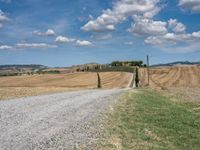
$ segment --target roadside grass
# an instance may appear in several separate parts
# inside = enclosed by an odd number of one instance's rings
[[[196,111],[199,107],[199,103],[193,104],[187,103],[183,103],[179,101],[173,101],[168,97],[162,95],[154,91],[146,89],[140,89],[138,90],[133,90],[129,91],[122,95],[118,102],[111,113],[109,114],[107,120],[105,124],[105,134],[103,139],[98,143],[97,149],[114,149],[112,150],[121,149],[128,150],[137,149],[141,150],[150,149],[162,149],[171,150],[175,149],[186,150],[195,150],[200,149],[200,111]]]

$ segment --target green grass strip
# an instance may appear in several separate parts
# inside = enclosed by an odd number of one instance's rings
[[[163,96],[160,94],[150,90],[134,90],[126,93],[121,97],[113,112],[109,115],[108,120],[106,124],[106,132],[108,139],[104,141],[103,148],[104,149],[155,149],[153,150],[160,149],[169,150],[173,149],[188,150],[195,150],[200,149],[200,115],[194,111],[194,105],[190,105],[178,102],[171,101],[168,97]]]

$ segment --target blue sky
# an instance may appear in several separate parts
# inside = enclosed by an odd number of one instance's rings
[[[0,65],[9,64],[41,64],[49,66],[67,66],[92,62],[104,63],[108,63],[114,60],[141,60],[145,61],[146,55],[150,55],[151,60],[151,64],[162,63],[185,60],[194,61],[200,61],[200,0],[106,0],[50,0],[46,1],[38,0],[0,0]]]

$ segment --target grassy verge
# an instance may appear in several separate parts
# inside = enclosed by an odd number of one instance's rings
[[[118,103],[115,107],[111,114],[108,115],[108,120],[105,126],[105,139],[99,142],[98,149],[155,149],[167,149],[193,150],[200,148],[200,113],[199,104],[194,104],[184,103],[172,101],[167,97],[153,91],[147,90],[137,90],[135,91],[130,91],[124,94],[120,99]]]

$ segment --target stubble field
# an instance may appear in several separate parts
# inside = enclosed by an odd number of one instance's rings
[[[154,89],[161,90],[161,89],[173,94],[174,94],[179,97],[184,98],[188,100],[195,101],[200,101],[200,66],[177,66],[173,67],[150,68],[150,87]],[[148,82],[147,73],[147,69],[140,69],[140,82],[141,86],[145,87],[146,86]]]
[[[97,77],[96,73],[92,73],[87,72],[83,73],[79,73],[57,74],[51,74],[39,75],[25,76],[3,77],[0,78],[0,99],[16,98],[17,97],[29,96],[43,94],[73,90],[89,89],[93,89],[97,87]],[[102,88],[106,89],[117,88],[125,88],[130,86],[133,76],[131,73],[111,72],[103,72],[105,73],[100,73]]]

